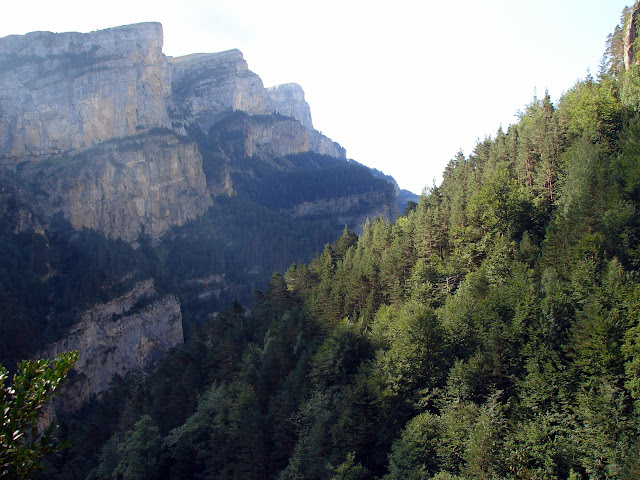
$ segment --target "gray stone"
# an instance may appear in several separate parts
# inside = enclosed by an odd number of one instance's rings
[[[301,87],[294,83],[265,89],[259,76],[250,71],[240,51],[199,54],[167,59],[162,53],[162,26],[157,23],[143,23],[88,33],[64,33],[36,32],[25,35],[0,38],[0,167],[12,172],[36,188],[39,209],[48,217],[60,211],[77,228],[92,228],[108,236],[133,242],[141,232],[158,238],[169,230],[203,214],[212,203],[212,196],[236,194],[231,175],[234,168],[225,152],[211,152],[219,160],[220,172],[209,172],[208,185],[202,166],[202,156],[196,144],[186,140],[185,131],[194,127],[206,133],[220,120],[236,110],[250,116],[238,133],[242,154],[269,162],[278,157],[310,151],[346,160],[346,150],[313,128],[310,110]],[[376,216],[388,208],[383,205],[374,205],[368,216]],[[31,220],[25,216],[20,222],[27,226]],[[329,212],[328,207],[317,204],[320,211]]]
[[[173,68],[172,87],[174,106],[174,120],[189,123],[195,122],[205,132],[224,115],[232,111],[242,111],[251,115],[268,114],[274,112],[270,97],[264,89],[261,78],[249,70],[241,52],[235,49],[218,53],[196,54],[180,57],[170,58],[169,61]]]
[[[81,314],[79,323],[75,324],[64,339],[51,345],[46,352],[41,353],[38,358],[54,358],[60,353],[77,350],[79,354],[68,384],[65,388],[56,405],[56,411],[76,411],[90,399],[108,389],[112,378],[116,374],[123,375],[132,369],[145,369],[164,356],[167,350],[184,342],[180,306],[177,296],[171,294],[154,300],[156,293],[152,279],[138,283],[131,291],[107,303],[96,305]],[[145,305],[133,312],[134,308],[141,303]]]
[[[0,38],[0,162],[21,162],[33,157],[54,155],[66,152],[78,152],[110,139],[130,136],[153,127],[170,127],[170,120],[166,108],[170,93],[170,71],[162,51],[162,26],[157,23],[143,23],[93,32],[89,34],[36,32],[25,35]]]
[[[271,98],[275,112],[279,114],[293,118],[297,120],[304,126],[310,129],[313,129],[312,119],[309,104],[306,102],[304,92],[301,86],[295,83],[289,83],[271,87],[266,89]]]

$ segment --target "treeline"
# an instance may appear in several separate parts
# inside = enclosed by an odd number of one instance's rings
[[[273,274],[266,291],[256,293],[253,311],[246,313],[238,303],[196,327],[185,346],[170,353],[153,374],[120,380],[102,400],[88,407],[82,423],[72,419],[65,424],[75,446],[49,467],[50,478],[73,478],[92,467],[89,478],[348,479],[556,479],[640,478],[640,214],[640,118],[637,67],[623,68],[622,25],[611,35],[598,77],[581,80],[554,106],[548,94],[532,100],[516,124],[479,143],[469,157],[459,154],[447,166],[442,185],[425,192],[416,208],[392,224],[378,218],[366,224],[360,237],[347,230],[309,264],[296,263],[283,275]]]

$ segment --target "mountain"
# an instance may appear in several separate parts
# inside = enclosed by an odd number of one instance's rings
[[[417,205],[393,222],[379,217],[365,223],[360,236],[346,228],[309,261],[292,264],[283,275],[275,272],[248,311],[238,301],[199,320],[183,343],[158,360],[154,372],[135,370],[115,379],[109,389],[63,421],[63,432],[72,438],[73,446],[49,462],[42,478],[275,479],[552,479],[638,479],[640,466],[640,70],[634,32],[638,30],[639,0],[609,37],[600,73],[576,82],[555,105],[548,94],[530,101],[513,125],[478,143],[472,153],[451,159],[438,186],[424,192]],[[183,125],[202,151],[203,163],[227,168],[233,193],[217,196],[205,214],[166,233],[156,245],[150,236],[140,236],[137,249],[89,231],[73,231],[63,218],[56,218],[46,245],[27,209],[29,194],[13,189],[12,216],[4,222],[35,227],[14,237],[0,229],[3,261],[16,267],[0,273],[4,306],[38,312],[37,296],[65,299],[106,293],[103,287],[92,294],[90,278],[120,279],[126,271],[154,277],[155,284],[132,278],[126,287],[119,279],[96,307],[115,316],[83,315],[77,333],[94,324],[121,328],[126,317],[135,325],[162,300],[170,311],[172,286],[178,285],[183,320],[193,316],[198,302],[223,294],[229,280],[209,267],[231,261],[228,255],[216,256],[217,246],[236,243],[238,256],[257,258],[276,250],[285,238],[295,238],[293,225],[268,230],[272,212],[292,212],[304,203],[321,206],[320,192],[313,189],[319,162],[327,162],[340,179],[346,161],[309,152],[272,159],[273,146],[247,140],[254,134],[282,128],[280,116],[236,112],[219,120]],[[280,236],[261,252],[239,248],[247,227],[231,223],[250,205],[257,207],[268,237],[289,227],[292,236]],[[54,291],[45,290],[37,281],[56,269],[59,284]],[[283,197],[269,194],[280,178],[303,189],[278,188]],[[365,191],[368,169],[351,165],[363,178],[356,183]],[[67,279],[80,279],[83,290],[77,291]],[[331,182],[338,198],[347,195]]]
[[[102,232],[107,236],[133,242],[141,232],[160,239],[172,226],[179,226],[202,215],[217,196],[237,193],[232,174],[253,175],[252,167],[238,168],[237,159],[259,159],[279,170],[287,169],[278,159],[294,154],[313,153],[345,160],[345,149],[312,128],[310,109],[299,86],[291,84],[265,89],[259,77],[249,70],[239,50],[166,59],[162,52],[162,25],[153,22],[102,30],[88,34],[36,32],[22,36],[0,38],[0,84],[4,90],[0,102],[0,163],[33,190],[39,190],[36,204],[46,219],[61,211],[76,229],[86,227]],[[210,130],[235,111],[248,114],[244,120],[223,132],[236,136],[226,152],[218,143],[213,151],[205,146]],[[366,218],[385,214],[391,219],[397,213],[383,189],[375,204],[354,216],[339,217],[355,229]],[[310,167],[324,169],[322,161]]]
[[[259,76],[249,70],[240,50],[172,57],[162,54],[162,26],[157,23],[140,23],[88,33],[37,32],[0,38],[0,234],[4,252],[0,266],[1,327],[0,360],[5,366],[37,353],[79,348],[80,358],[72,385],[77,399],[66,403],[74,410],[107,387],[113,374],[124,375],[131,368],[149,368],[170,348],[183,343],[183,333],[236,298],[249,307],[255,289],[263,288],[273,271],[284,271],[293,263],[309,260],[347,227],[360,232],[366,220],[381,217],[392,220],[398,215],[396,182],[378,177],[370,169],[347,159],[345,149],[313,128],[310,108],[299,85],[293,83],[265,89]]]
[[[117,383],[78,417],[64,423],[75,443],[62,460],[52,460],[47,478],[88,478],[229,479],[514,479],[640,479],[640,94],[638,46],[631,34],[638,29],[639,0],[609,37],[600,73],[576,82],[555,105],[548,94],[530,101],[513,125],[478,143],[470,155],[459,154],[447,164],[442,184],[424,192],[415,208],[392,222],[378,218],[366,223],[360,236],[347,229],[311,261],[292,265],[284,275],[273,273],[265,290],[257,293],[250,313],[236,302],[200,323],[183,345],[168,354],[152,375],[133,374]],[[247,120],[242,116],[232,120],[232,127]]]

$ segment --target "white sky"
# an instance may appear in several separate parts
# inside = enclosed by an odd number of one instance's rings
[[[116,0],[96,3],[76,0],[6,1],[0,19],[0,37],[39,30],[84,32],[142,21],[160,21],[164,27],[164,54],[175,56],[199,52],[216,52],[238,47],[242,51],[250,69],[260,76],[266,87],[294,81],[304,88],[316,128],[346,148],[348,157],[394,176],[401,187],[420,193],[424,187],[440,182],[445,165],[461,149],[469,155],[478,140],[495,134],[501,124],[505,130],[537,92],[540,97],[547,88],[555,101],[590,69],[595,76],[607,36],[618,23],[623,8],[634,0],[476,0],[440,1],[281,0]]]

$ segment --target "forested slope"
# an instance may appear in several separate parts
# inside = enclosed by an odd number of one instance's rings
[[[638,65],[624,66],[624,23],[610,36],[599,75],[579,81],[554,106],[548,94],[532,100],[515,124],[478,144],[470,156],[458,155],[448,164],[442,184],[424,193],[415,209],[391,224],[378,218],[366,224],[360,237],[347,230],[309,264],[293,265],[284,276],[274,274],[266,290],[258,294],[250,314],[237,303],[193,330],[186,345],[165,358],[153,375],[131,375],[83,412],[83,421],[70,418],[65,427],[75,446],[49,465],[48,475],[69,478],[97,463],[89,478],[276,478],[280,479],[635,478],[640,477],[640,214],[640,89]]]

